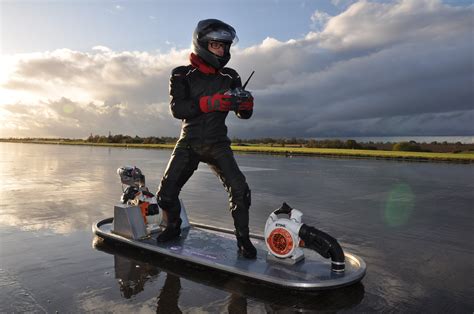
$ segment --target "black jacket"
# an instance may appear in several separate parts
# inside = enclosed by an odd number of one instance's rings
[[[191,65],[176,67],[172,72],[170,80],[170,107],[173,117],[182,120],[182,128],[178,146],[199,146],[205,144],[212,144],[224,142],[230,143],[227,133],[227,129],[225,122],[228,112],[215,111],[217,112],[204,113],[200,110],[199,101],[202,96],[210,96],[216,93],[225,91],[233,88],[242,86],[240,77],[236,71],[230,68],[223,68],[214,74],[206,74]],[[236,112],[237,116],[242,119],[248,119],[252,116],[253,110]]]

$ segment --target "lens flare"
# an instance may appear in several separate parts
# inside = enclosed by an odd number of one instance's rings
[[[390,192],[387,201],[385,208],[384,215],[385,222],[390,226],[395,227],[404,225],[409,219],[413,210],[415,197],[409,185],[402,183],[395,185]]]
[[[64,106],[63,104],[63,109],[64,113],[68,114],[72,114],[73,113],[75,109],[73,105],[69,104],[65,104]]]

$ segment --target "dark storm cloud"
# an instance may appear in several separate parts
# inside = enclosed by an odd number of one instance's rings
[[[248,56],[239,55],[240,62],[246,65],[256,59],[257,71],[254,82],[256,101],[255,116],[248,129],[241,130],[233,120],[230,128],[243,136],[253,137],[255,132],[269,136],[299,136],[303,137],[336,136],[416,135],[473,134],[474,128],[467,117],[471,117],[474,102],[473,83],[473,59],[474,47],[472,37],[473,7],[455,8],[444,5],[437,1],[399,1],[389,4],[372,3],[363,1],[353,5],[340,15],[332,18],[322,32],[310,33],[305,39],[283,43],[269,39],[259,47],[247,49]],[[268,118],[278,122],[278,128],[263,122]]]

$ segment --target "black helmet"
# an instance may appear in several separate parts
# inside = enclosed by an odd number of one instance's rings
[[[217,19],[206,19],[199,22],[193,34],[193,49],[194,53],[204,60],[208,64],[217,69],[220,69],[226,65],[230,59],[231,56],[229,51],[232,44],[236,44],[239,40],[233,27]],[[211,53],[208,49],[208,42],[211,40],[227,43],[222,57]]]

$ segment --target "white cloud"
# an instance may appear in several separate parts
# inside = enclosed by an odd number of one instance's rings
[[[357,1],[358,0],[331,0],[331,2],[334,6],[342,8],[344,8],[348,6]]]
[[[312,21],[325,22],[324,27],[301,38],[283,42],[269,37],[258,45],[244,49],[234,48],[229,66],[237,68],[244,81],[252,70],[257,70],[248,87],[255,95],[255,112],[252,120],[244,121],[228,117],[229,135],[241,137],[290,136],[306,137],[333,136],[418,135],[466,135],[474,133],[472,124],[474,96],[472,82],[474,45],[472,39],[472,18],[474,7],[452,7],[433,0],[401,0],[393,3],[357,2],[337,16],[330,17],[316,10]],[[0,83],[1,93],[9,96],[0,101],[0,123],[3,127],[0,136],[56,136],[85,137],[91,133],[107,134],[109,130],[115,133],[167,136],[178,136],[180,121],[172,118],[168,110],[168,79],[171,68],[187,63],[188,50],[172,50],[165,54],[152,54],[144,52],[115,52],[108,48],[96,46],[90,54],[66,49],[43,53],[19,55],[8,59],[9,73]]]
[[[91,49],[94,51],[98,51],[106,53],[107,52],[111,52],[113,51],[109,48],[105,46],[97,45],[99,46],[95,46]]]
[[[331,17],[328,13],[317,10],[312,14],[311,19],[312,22],[311,27],[313,29],[320,30],[324,28]]]
[[[59,136],[82,137],[86,136],[91,132],[105,134],[110,130],[114,133],[150,135],[160,133],[170,134],[178,132],[178,121],[169,120],[168,101],[168,79],[171,68],[186,62],[188,52],[173,50],[166,55],[153,55],[142,52],[114,52],[104,47],[95,47],[92,54],[64,49],[40,54],[23,55],[19,57],[8,78],[1,86],[3,90],[16,94],[15,101],[0,104],[2,111],[0,122],[8,122],[9,128],[3,128],[1,136]]]

